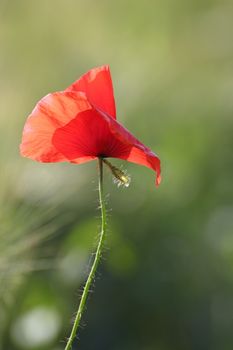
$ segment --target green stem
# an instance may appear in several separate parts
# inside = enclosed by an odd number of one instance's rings
[[[70,336],[66,345],[65,350],[71,350],[74,339],[75,339],[80,322],[86,303],[89,290],[94,278],[101,256],[104,241],[106,230],[106,212],[105,205],[103,197],[103,162],[102,158],[98,158],[99,168],[99,200],[101,212],[102,221],[102,225],[98,244],[95,255],[94,261],[92,266],[84,288],[79,306],[74,322]]]

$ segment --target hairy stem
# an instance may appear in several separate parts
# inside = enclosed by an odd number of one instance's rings
[[[86,303],[89,290],[94,278],[98,265],[100,261],[103,245],[106,231],[106,212],[105,205],[103,197],[103,161],[100,157],[98,160],[99,166],[99,200],[101,212],[102,224],[98,245],[96,251],[94,260],[82,294],[79,306],[74,322],[70,336],[66,345],[65,350],[71,350],[74,339],[75,339],[80,322]]]

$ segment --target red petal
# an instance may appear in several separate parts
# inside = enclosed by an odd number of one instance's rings
[[[160,182],[160,160],[150,149],[146,147],[139,141],[126,129],[115,120],[107,115],[100,113],[94,109],[82,112],[75,118],[66,125],[56,130],[52,141],[56,149],[72,162],[79,163],[83,157],[89,157],[90,160],[101,156],[104,157],[108,157],[119,158],[151,168],[157,172],[156,182],[157,186]]]
[[[52,141],[56,149],[71,161],[79,163],[79,159],[83,157],[91,157],[94,159],[98,157],[114,157],[118,158],[118,155],[125,154],[125,155],[129,154],[131,147],[127,144],[123,143],[113,135],[104,117],[98,111],[93,108],[92,110],[87,110],[79,113],[77,117],[71,120],[69,123],[55,131]],[[114,121],[116,121],[110,117],[107,118]]]
[[[66,89],[65,91],[81,91],[85,93],[87,97],[91,104],[93,104],[95,108],[100,110],[104,112],[110,116],[116,119],[116,112],[114,96],[111,76],[109,66],[105,65],[91,70],[85,74],[79,79]]]
[[[124,144],[131,146],[130,152],[128,155],[122,154],[118,155],[118,158],[126,160],[130,162],[145,166],[155,171],[156,171],[156,180],[155,182],[158,187],[161,181],[161,171],[160,160],[156,154],[137,139],[124,127],[119,123],[105,116],[106,120],[108,119],[109,126],[113,135]]]
[[[28,118],[24,127],[22,142],[20,146],[21,155],[42,162],[54,162],[67,161],[66,157],[56,149],[52,143],[52,138],[56,129],[65,125],[83,111],[91,108],[91,107],[83,93],[67,92],[55,92],[57,93],[50,94],[44,97],[36,106],[32,113]]]

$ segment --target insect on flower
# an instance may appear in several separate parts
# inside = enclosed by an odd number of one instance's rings
[[[91,70],[85,74],[70,86],[66,90],[49,94],[40,100],[28,118],[24,127],[22,142],[20,146],[21,155],[40,162],[62,162],[67,161],[78,164],[84,163],[99,158],[106,160],[106,158],[117,158],[142,165],[156,171],[156,185],[159,185],[161,179],[160,172],[160,161],[156,154],[144,145],[116,120],[116,110],[112,83],[109,66],[105,65]],[[120,171],[118,175],[123,181],[127,182],[126,175]],[[113,175],[116,168],[112,166]],[[108,161],[104,162],[108,165]]]

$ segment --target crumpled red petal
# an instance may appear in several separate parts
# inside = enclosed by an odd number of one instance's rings
[[[155,171],[156,171],[156,185],[160,184],[160,160],[150,149],[146,147],[138,140],[125,128],[115,120],[107,115],[96,110],[93,108],[91,111],[90,109],[78,114],[77,117],[64,126],[56,129],[52,140],[53,144],[66,158],[75,163],[79,163],[79,159],[83,157],[93,157],[93,159],[100,157],[109,157],[122,159],[148,167]]]
[[[68,161],[74,163],[79,164],[93,160],[99,157],[109,157],[118,158],[142,165],[148,167],[156,172],[156,185],[159,185],[161,180],[160,171],[160,161],[156,154],[144,145],[116,120],[116,114],[112,83],[108,65],[91,70],[74,83],[63,92],[58,92],[45,96],[36,106],[27,120],[24,128],[22,142],[20,146],[21,155],[42,162],[55,162]]]
[[[52,138],[56,129],[67,124],[71,120],[80,113],[84,111],[92,108],[83,93],[67,92],[55,92],[57,93],[50,94],[41,99],[36,106],[27,120],[24,127],[22,141],[20,148],[21,155],[41,162],[56,162],[67,161],[67,158],[61,153],[58,150],[52,143]]]
[[[116,111],[114,95],[112,81],[110,71],[108,64],[103,66],[92,69],[85,74],[79,79],[66,89],[65,91],[77,91],[75,92],[81,91],[85,93],[87,97],[91,104],[95,106],[95,108],[100,110],[104,112],[110,116],[116,119]]]
[[[109,126],[113,135],[126,144],[131,145],[130,153],[129,153],[126,158],[125,154],[121,154],[118,158],[126,160],[130,162],[145,166],[155,171],[156,173],[156,178],[155,182],[158,187],[161,181],[161,167],[160,160],[156,154],[152,150],[147,147],[136,138],[123,126],[119,122],[112,120],[105,115],[106,120],[108,120]]]

